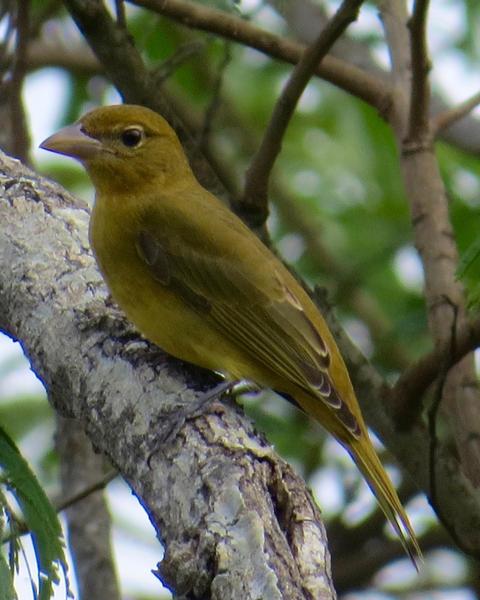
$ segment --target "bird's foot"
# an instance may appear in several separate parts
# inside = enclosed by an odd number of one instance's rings
[[[92,301],[82,310],[76,311],[76,320],[78,328],[82,331],[87,331],[96,329],[108,330],[114,332],[135,331],[132,325],[129,324],[124,314],[113,302],[110,295],[105,302],[97,299]]]
[[[206,408],[225,394],[235,393],[234,390],[237,384],[242,382],[228,381],[222,381],[221,383],[203,393],[193,402],[179,410],[173,418],[169,419],[169,427],[158,436],[156,446],[147,459],[147,463],[150,468],[151,462],[154,455],[161,450],[162,446],[167,445],[173,442],[180,431],[187,421],[194,419],[205,413]]]

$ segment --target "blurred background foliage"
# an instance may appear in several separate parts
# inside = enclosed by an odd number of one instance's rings
[[[273,245],[309,284],[323,287],[347,331],[384,376],[393,381],[407,364],[430,348],[422,289],[422,269],[413,246],[409,212],[402,186],[395,142],[390,130],[372,108],[317,78],[309,84],[291,124],[275,168],[268,225]],[[279,450],[310,483],[329,526],[336,586],[341,598],[470,599],[480,597],[479,566],[456,551],[425,502],[402,477],[389,456],[384,456],[421,537],[426,556],[426,569],[417,577],[384,528],[384,523],[371,496],[343,451],[314,425],[279,398],[266,394],[244,398],[246,409]],[[186,27],[126,4],[128,28],[148,67],[159,69],[164,94],[183,117],[196,138],[220,164],[229,192],[234,196],[241,189],[245,170],[260,140],[274,104],[291,67],[253,50]],[[91,107],[121,101],[91,55],[61,1],[30,1],[35,40],[44,51],[31,58],[23,90],[24,109],[32,128],[32,161],[41,171],[87,199],[92,191],[80,167],[38,152],[35,125],[47,116],[40,114],[53,92],[57,113],[47,121],[52,130],[71,122]],[[19,443],[52,497],[57,493],[52,413],[42,393],[23,387],[25,364],[2,342],[0,360],[0,422]],[[449,104],[470,95],[453,72],[469,73],[478,87],[480,3],[475,0],[436,0],[430,21],[433,93]],[[467,152],[453,143],[439,142],[437,152],[449,197],[456,238],[461,252],[467,252],[478,236],[480,196],[480,138],[475,151]],[[129,522],[124,503],[133,502],[119,482],[112,483],[108,492],[114,515],[119,573],[124,577],[122,551],[132,556],[132,547],[146,548],[142,569],[146,583],[127,581],[128,598],[158,598],[158,582],[148,573],[158,559],[146,520]],[[294,36],[282,14],[290,2],[207,0],[201,3],[223,9],[283,36]],[[364,4],[360,21],[348,30],[349,41],[362,47],[377,69],[386,63],[386,52],[374,2]],[[475,299],[480,271],[480,260],[470,262],[464,278]],[[337,2],[316,2],[330,14]],[[0,30],[9,44],[6,19],[2,20]],[[77,62],[60,52],[68,45]],[[35,76],[36,97],[32,96],[30,82]]]

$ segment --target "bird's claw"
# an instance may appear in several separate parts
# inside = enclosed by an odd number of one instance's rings
[[[160,434],[157,438],[157,444],[147,458],[147,464],[151,469],[151,462],[154,455],[161,450],[162,446],[167,445],[173,442],[180,431],[187,421],[195,419],[204,414],[207,406],[211,404],[224,394],[231,393],[234,389],[237,382],[228,381],[228,382],[223,381],[213,388],[203,393],[193,402],[179,410],[175,415],[169,419],[169,427]]]

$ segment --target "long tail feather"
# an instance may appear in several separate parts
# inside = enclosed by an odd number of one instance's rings
[[[392,525],[413,564],[418,571],[423,558],[421,550],[412,526],[395,490],[369,439],[362,436],[359,440],[346,447],[365,478],[386,517]]]

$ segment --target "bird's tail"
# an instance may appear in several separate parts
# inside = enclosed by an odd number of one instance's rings
[[[420,563],[423,559],[420,547],[412,526],[393,486],[370,441],[365,435],[351,443],[346,447],[369,485],[387,519],[391,523],[413,564],[418,572]]]

